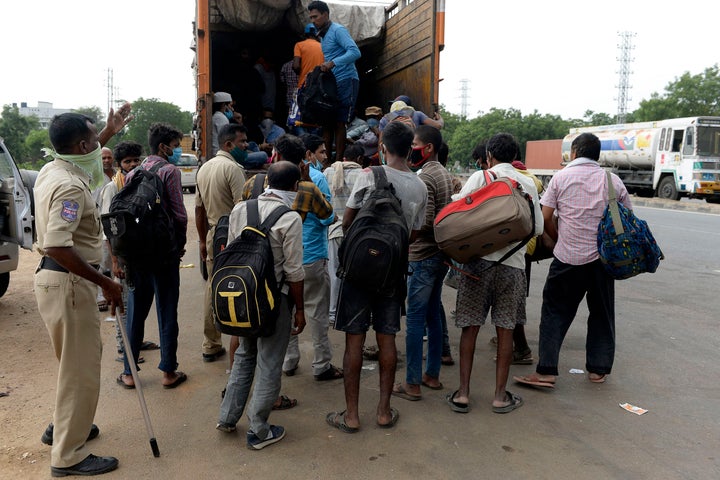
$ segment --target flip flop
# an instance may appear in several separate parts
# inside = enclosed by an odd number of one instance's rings
[[[392,395],[410,401],[418,401],[422,399],[422,395],[411,394],[406,391],[402,383],[396,383],[392,391]]]
[[[291,399],[286,395],[280,395],[280,405],[272,405],[272,410],[286,410],[295,407],[298,403],[297,399]]]
[[[172,383],[165,385],[163,385],[163,388],[168,389],[173,389],[175,388],[186,381],[188,377],[187,376],[184,372],[178,371],[176,373],[176,378]]]
[[[104,312],[108,311],[109,307],[109,303],[108,305],[107,301],[99,301],[101,302],[97,302],[98,308],[98,309],[100,312]]]
[[[459,391],[457,390],[446,396],[446,400],[452,411],[459,413],[469,413],[469,405],[465,403],[458,402],[454,400],[455,396]]]
[[[424,381],[422,381],[422,384],[423,386],[432,390],[442,390],[444,387],[442,383],[440,381],[438,385],[431,385]]]
[[[121,386],[126,389],[135,389],[135,385],[130,385],[124,382],[123,378],[123,374],[120,374],[117,378],[116,380],[117,384]]]
[[[509,397],[510,404],[498,407],[494,406],[492,408],[492,412],[501,414],[508,413],[518,408],[523,405],[523,399],[518,395],[514,394],[509,391],[505,391],[506,396]]]
[[[326,421],[329,425],[342,431],[350,434],[359,432],[359,427],[351,427],[347,425],[345,421],[345,417],[346,411],[340,412],[331,412],[326,415]]]
[[[540,387],[549,388],[555,388],[555,382],[543,381],[538,379],[538,377],[534,375],[528,376],[513,376],[513,380],[517,382],[522,384]]]
[[[378,427],[383,428],[390,428],[394,427],[397,422],[399,418],[399,411],[391,406],[390,411],[391,415],[391,419],[389,423],[383,424],[377,423]]]
[[[588,375],[588,379],[593,383],[603,383],[606,381],[608,374],[597,374],[591,373]],[[598,377],[594,378],[589,375],[598,375]]]
[[[161,349],[159,345],[153,342],[149,341],[144,341],[141,346],[139,350],[154,350]]]

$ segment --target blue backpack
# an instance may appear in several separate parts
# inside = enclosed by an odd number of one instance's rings
[[[608,274],[618,280],[629,278],[645,272],[654,273],[657,269],[664,256],[650,230],[646,222],[636,217],[631,211],[617,201],[617,197],[612,181],[610,172],[607,172],[608,193],[609,201],[598,227],[597,242],[600,259]]]

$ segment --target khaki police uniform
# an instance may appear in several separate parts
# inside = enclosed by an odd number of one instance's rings
[[[208,274],[206,285],[204,308],[204,338],[202,349],[204,354],[214,354],[222,349],[221,333],[215,327],[211,308],[212,295],[211,288],[211,278],[213,266],[213,238],[218,220],[222,215],[229,215],[235,204],[241,201],[245,177],[244,168],[237,163],[229,153],[219,149],[216,156],[204,164],[198,171],[196,181],[197,185],[195,201],[196,206],[204,206],[210,228],[206,237],[207,255],[206,265]]]
[[[59,365],[54,417],[54,429],[51,465],[62,468],[72,466],[84,460],[90,453],[85,444],[96,410],[99,395],[102,348],[99,315],[96,301],[97,285],[63,269],[48,257],[44,257],[35,275],[34,286],[39,312],[46,325]],[[82,258],[92,265],[97,265],[102,259],[102,231],[99,213],[90,191],[88,175],[80,168],[64,160],[56,159],[42,168],[34,186],[37,241],[36,248],[42,255],[48,247],[73,247]]]

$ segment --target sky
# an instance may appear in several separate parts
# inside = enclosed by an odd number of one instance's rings
[[[495,108],[516,108],[526,115],[536,111],[568,118],[582,118],[586,110],[616,114],[620,64],[619,31],[634,32],[628,110],[633,111],[654,92],[663,93],[666,85],[684,73],[699,74],[720,61],[716,15],[709,15],[713,1],[690,2],[681,9],[667,2],[651,2],[608,0],[601,2],[510,0],[502,1],[446,0],[445,50],[440,54],[441,76],[440,103],[453,113],[461,113],[461,79],[468,79],[468,118]],[[55,108],[75,108],[94,105],[106,110],[108,94],[108,68],[112,70],[115,97],[125,99],[154,98],[175,104],[186,111],[194,111],[195,97],[191,44],[196,0],[124,0],[120,3],[98,0],[26,0],[3,2],[0,43],[3,47],[0,62],[0,105],[24,102],[36,107],[38,101],[51,102]]]

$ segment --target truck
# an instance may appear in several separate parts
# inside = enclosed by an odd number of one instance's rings
[[[2,138],[0,138],[0,298],[6,293],[10,279],[10,272],[17,270],[19,259],[19,248],[32,249],[34,238],[34,218],[32,189],[38,172],[18,169]]]
[[[261,56],[272,68],[278,81],[274,115],[275,123],[284,127],[288,115],[284,92],[279,81],[279,72],[282,65],[293,58],[293,47],[302,37],[305,25],[309,23],[308,0],[262,0],[254,2],[243,0],[197,0],[193,48],[195,55],[193,65],[197,93],[194,126],[195,150],[201,162],[207,160],[211,144],[209,135],[212,130],[212,100],[214,91],[226,91],[233,96],[236,111],[243,113],[243,123],[251,130],[260,119],[242,112],[248,90],[243,88],[242,62]],[[409,95],[415,109],[428,113],[437,109],[439,93],[439,53],[444,47],[444,0],[398,0],[362,4],[329,0],[330,20],[345,25],[363,54],[356,64],[360,79],[360,88],[356,105],[358,113],[368,106],[380,106],[387,114],[388,102],[400,95]]]
[[[535,142],[528,142],[526,153],[526,164],[528,169],[540,177],[545,184],[554,172],[546,166],[554,164],[564,165],[570,162],[570,149],[573,140],[582,133],[588,132],[597,135],[601,141],[600,165],[618,175],[631,193],[647,197],[655,196],[665,199],[678,200],[682,197],[704,199],[710,203],[720,203],[720,117],[698,116],[648,122],[574,128],[561,140],[553,140],[551,151],[542,151]]]

